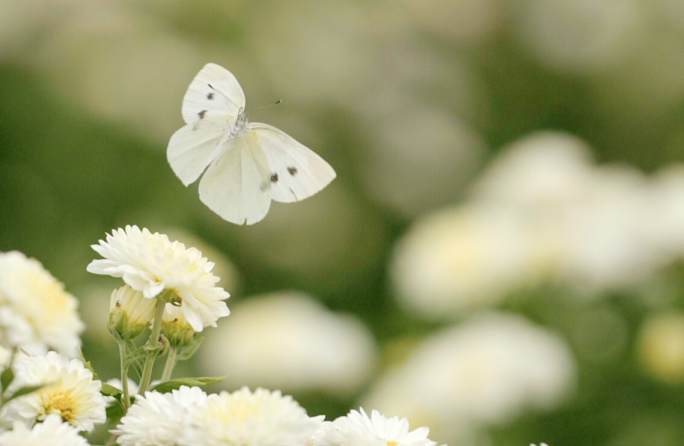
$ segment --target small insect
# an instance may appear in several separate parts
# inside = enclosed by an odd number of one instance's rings
[[[315,153],[275,127],[261,123],[250,123],[245,112],[245,96],[236,78],[227,69],[211,63],[204,66],[191,83],[183,99],[182,114],[187,125],[178,130],[171,138],[167,150],[167,158],[174,172],[186,186],[196,181],[206,171],[200,182],[199,193],[201,201],[225,220],[237,224],[253,224],[262,220],[268,212],[272,200],[287,203],[303,200],[317,193],[329,184],[337,175],[331,166]]]

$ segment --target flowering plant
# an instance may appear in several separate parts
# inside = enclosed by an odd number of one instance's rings
[[[26,335],[16,327],[50,319],[39,315],[47,309],[36,305],[34,316],[25,310],[28,304],[12,297],[25,293],[25,284],[12,287],[11,278],[0,272],[0,311],[27,314],[25,322],[15,316],[14,323],[2,326],[3,354],[0,401],[0,416],[5,422],[0,445],[90,445],[83,436],[105,421],[114,427],[107,445],[136,446],[219,446],[223,445],[272,446],[436,446],[428,437],[427,427],[410,431],[407,419],[388,418],[373,410],[370,417],[362,408],[332,422],[324,422],[324,416],[311,417],[294,399],[277,391],[244,387],[237,391],[208,395],[199,388],[222,381],[225,377],[172,378],[176,362],[191,359],[202,343],[201,332],[230,314],[225,300],[230,295],[215,284],[220,280],[212,273],[213,265],[198,250],[170,240],[167,236],[131,226],[114,232],[93,248],[104,258],[95,260],[87,267],[89,272],[123,278],[124,285],[111,293],[108,329],[119,346],[121,385],[102,383],[86,359],[69,359],[69,348],[62,354],[47,349],[65,345],[79,345],[78,336],[54,344],[52,339]],[[0,254],[0,263],[11,264],[8,270],[37,275],[37,283],[47,283],[35,293],[26,297],[47,304],[51,311],[64,314],[72,324],[70,333],[78,332],[82,327],[73,299],[54,278],[35,261],[18,253]],[[153,384],[152,374],[156,361],[166,357],[161,380]],[[134,342],[149,329],[149,337],[142,346]],[[139,386],[130,379],[131,375],[139,377]],[[43,325],[27,332],[51,328]]]

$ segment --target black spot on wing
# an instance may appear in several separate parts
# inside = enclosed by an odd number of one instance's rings
[[[207,112],[207,110],[203,110],[198,113],[200,119],[203,119],[205,115]]]
[[[211,92],[207,94],[207,99],[209,100],[213,100],[214,96],[214,94],[215,93]]]
[[[273,183],[277,183],[279,178],[278,175],[277,171],[276,173],[271,174],[270,181]]]
[[[294,167],[288,167],[287,169],[291,176],[295,176],[297,173],[298,172],[296,167],[292,166]]]
[[[263,181],[260,185],[260,191],[264,192],[269,189],[270,185],[269,181]]]

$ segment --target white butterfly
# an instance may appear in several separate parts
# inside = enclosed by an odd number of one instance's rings
[[[261,123],[249,123],[245,114],[245,96],[236,78],[227,69],[211,63],[204,66],[191,83],[183,99],[182,114],[187,125],[174,133],[170,140],[167,151],[167,158],[173,170],[186,186],[196,181],[207,168],[199,186],[200,199],[212,210],[226,220],[238,224],[253,224],[262,220],[268,211],[272,200],[288,203],[302,200],[315,194],[329,184],[336,176],[332,167],[316,154],[277,128]]]

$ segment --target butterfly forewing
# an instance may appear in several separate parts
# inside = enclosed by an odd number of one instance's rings
[[[225,144],[225,136],[228,129],[228,122],[224,117],[214,116],[186,125],[174,133],[170,140],[167,151],[167,158],[174,172],[186,186],[196,181],[209,164],[217,157],[221,150],[220,146]]]
[[[204,118],[219,115],[231,115],[233,123],[239,111],[245,107],[245,96],[236,78],[229,71],[218,65],[210,63],[203,67],[191,83],[183,99],[182,114],[186,123],[192,123]]]
[[[211,164],[202,179],[199,187],[200,199],[212,210],[224,219],[236,224],[253,224],[263,219],[269,209],[271,200],[268,160],[255,135],[247,134],[229,142],[230,148]]]
[[[337,176],[331,166],[315,153],[285,133],[274,127],[263,123],[250,123],[247,130],[256,135],[265,153],[270,170],[271,196],[275,201],[288,203],[302,200],[315,194],[329,184]]]

